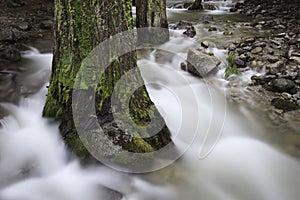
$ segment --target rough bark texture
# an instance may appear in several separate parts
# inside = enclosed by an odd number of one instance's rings
[[[72,113],[72,96],[74,81],[83,60],[93,49],[98,44],[116,34],[129,30],[133,28],[132,7],[132,0],[117,1],[105,0],[55,0],[55,39],[54,56],[51,79],[47,98],[44,110],[43,115],[47,117],[52,117],[61,121],[60,130],[66,143],[79,157],[84,159],[91,156],[82,143],[77,134]],[[95,88],[85,87],[84,83],[79,92],[84,96],[90,94],[89,89],[95,91],[95,98],[88,98],[86,105],[81,107],[82,113],[85,113],[93,100],[95,104],[98,122],[115,144],[130,152],[151,152],[161,148],[171,142],[169,130],[165,125],[156,136],[150,137],[147,132],[139,132],[139,130],[131,130],[133,138],[129,141],[119,135],[124,135],[124,130],[116,125],[112,114],[111,101],[112,92],[117,82],[127,71],[136,67],[136,52],[133,51],[119,57],[116,51],[110,51],[110,58],[112,61],[110,65],[99,79],[99,83],[94,84]],[[143,86],[138,89],[135,93],[131,95],[129,107],[130,113],[130,118],[138,124],[148,124],[151,116],[157,116],[159,120],[163,120],[156,109],[149,111],[149,109],[153,104],[149,97],[145,87]],[[82,124],[86,125],[86,131],[93,133],[97,132],[89,121],[96,116],[84,116],[75,120],[82,120]],[[122,102],[122,96],[129,95],[125,92],[129,90],[130,85],[124,85],[122,92],[118,95]],[[90,81],[96,81],[92,72],[87,71],[87,77],[91,77]],[[122,162],[131,162],[129,158],[123,158]],[[134,79],[141,79],[140,73]],[[121,102],[122,108],[128,106]],[[122,123],[126,124],[126,120]]]
[[[203,9],[203,7],[201,3],[202,3],[202,0],[195,0],[191,7],[188,8],[188,10],[199,10]]]
[[[138,30],[138,42],[141,43],[160,44],[165,42],[169,40],[169,35],[167,19],[166,10],[166,0],[138,0],[140,1],[136,1],[136,7],[137,11],[136,24],[137,28],[143,28],[147,27],[149,29]],[[159,28],[164,28],[162,29],[157,29]]]

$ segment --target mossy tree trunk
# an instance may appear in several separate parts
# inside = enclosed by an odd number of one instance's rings
[[[169,35],[167,19],[166,10],[166,0],[138,0],[140,1],[136,1],[136,8],[137,12],[136,23],[137,28],[146,28],[148,29],[144,29],[138,30],[138,43],[139,43],[161,44],[169,40]]]
[[[55,0],[55,43],[52,73],[47,98],[44,108],[43,115],[46,117],[51,117],[60,121],[60,131],[66,143],[80,158],[84,159],[90,157],[90,153],[86,149],[79,138],[76,130],[72,113],[72,95],[75,78],[81,66],[82,62],[97,45],[118,33],[133,29],[132,6],[132,0],[117,1],[107,0]],[[132,152],[149,152],[154,151],[163,147],[171,142],[169,131],[165,124],[155,136],[151,136],[137,131],[130,134],[134,135],[133,139],[128,141],[121,137],[116,138],[117,132],[121,134],[125,132],[116,126],[112,112],[111,101],[113,90],[118,80],[127,72],[136,67],[136,52],[132,51],[119,57],[117,52],[111,52],[110,56],[115,58],[101,77],[100,81],[96,84],[95,93],[95,97],[87,100],[95,102],[96,116],[99,123],[104,129],[106,134],[116,143],[126,150]],[[145,124],[149,123],[149,109],[153,104],[144,86],[143,86],[131,94],[129,108],[131,117],[137,124]],[[151,115],[155,115],[161,120],[163,120],[157,110],[152,108]],[[92,116],[83,116],[83,123],[87,123]],[[89,88],[80,88],[83,95],[88,93]],[[131,89],[126,87],[124,91],[128,91]],[[137,79],[142,79],[139,73]],[[86,102],[87,107],[91,102]],[[83,113],[86,107],[82,107]]]

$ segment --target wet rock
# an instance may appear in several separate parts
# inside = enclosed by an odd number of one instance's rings
[[[280,79],[276,79],[271,82],[271,86],[273,91],[280,92],[287,92],[291,89],[295,87],[295,83],[291,80],[283,78],[278,78]]]
[[[242,68],[246,67],[246,63],[241,59],[240,58],[236,58],[235,60],[234,58],[233,64],[237,66],[238,68]]]
[[[208,31],[217,31],[217,28],[215,27],[210,26],[208,29]]]
[[[202,47],[207,48],[211,45],[210,44],[207,40],[203,41],[202,40],[201,45]]]
[[[267,56],[267,60],[271,63],[275,63],[279,61],[279,58],[276,56]]]
[[[188,55],[187,62],[188,60],[187,69],[188,71],[193,74],[200,77],[204,77],[218,67],[221,62],[220,60],[219,60],[214,56],[209,55],[204,53],[197,49],[191,49],[188,51]]]
[[[262,52],[263,48],[261,47],[256,47],[250,51],[252,52],[250,53],[257,54],[259,53]]]
[[[53,24],[52,20],[45,20],[40,23],[40,28],[45,29],[52,29],[53,25]]]
[[[187,29],[187,27],[193,26],[195,23],[187,21],[181,20],[180,21],[176,23],[174,27],[171,27],[172,29],[177,30]]]
[[[21,60],[21,55],[18,49],[14,46],[7,46],[9,47],[4,47],[0,48],[0,59],[12,62],[17,62]]]
[[[224,30],[223,35],[233,35],[233,32],[229,31],[225,31]]]
[[[180,66],[181,70],[186,71],[187,71],[187,67],[186,63],[182,62],[181,61]]]
[[[192,38],[196,35],[196,31],[194,27],[195,26],[188,26],[187,29],[183,34],[188,36],[188,37]]]
[[[278,109],[281,109],[285,111],[290,111],[298,109],[299,107],[296,101],[292,100],[293,99],[277,98],[273,98],[271,102],[271,106],[272,105]]]

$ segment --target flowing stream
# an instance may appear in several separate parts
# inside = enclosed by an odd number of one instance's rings
[[[35,50],[27,52],[23,56],[26,60],[26,66],[34,69],[29,77],[39,83],[38,92],[22,99],[18,106],[5,103],[0,104],[11,113],[1,121],[2,125],[0,136],[0,200],[97,200],[101,199],[152,200],[160,199],[167,200],[180,200],[184,199],[193,200],[298,200],[300,196],[300,161],[276,149],[262,139],[266,130],[248,109],[244,107],[232,105],[226,102],[226,82],[222,78],[224,70],[220,70],[218,74],[203,80],[199,79],[180,69],[180,63],[187,57],[187,49],[197,44],[194,40],[182,37],[181,31],[171,31],[171,40],[154,51],[147,50],[139,53],[139,59],[138,64],[151,97],[164,117],[172,133],[173,140],[179,149],[184,148],[185,153],[181,158],[167,167],[151,173],[143,174],[128,174],[112,170],[104,166],[81,167],[78,161],[66,149],[60,137],[57,125],[50,119],[41,118],[41,114],[45,99],[47,82],[45,76],[49,78],[52,54],[41,54]],[[226,51],[214,48],[215,55],[225,62]],[[248,80],[250,76],[244,76],[243,80]]]

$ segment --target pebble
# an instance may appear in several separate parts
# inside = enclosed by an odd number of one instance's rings
[[[208,48],[210,44],[209,42],[205,40],[206,41],[202,41],[201,44],[201,46],[205,48]]]
[[[263,49],[261,48],[263,47],[255,47],[252,51],[251,49],[251,53],[256,54],[260,53],[260,51],[261,53]]]

